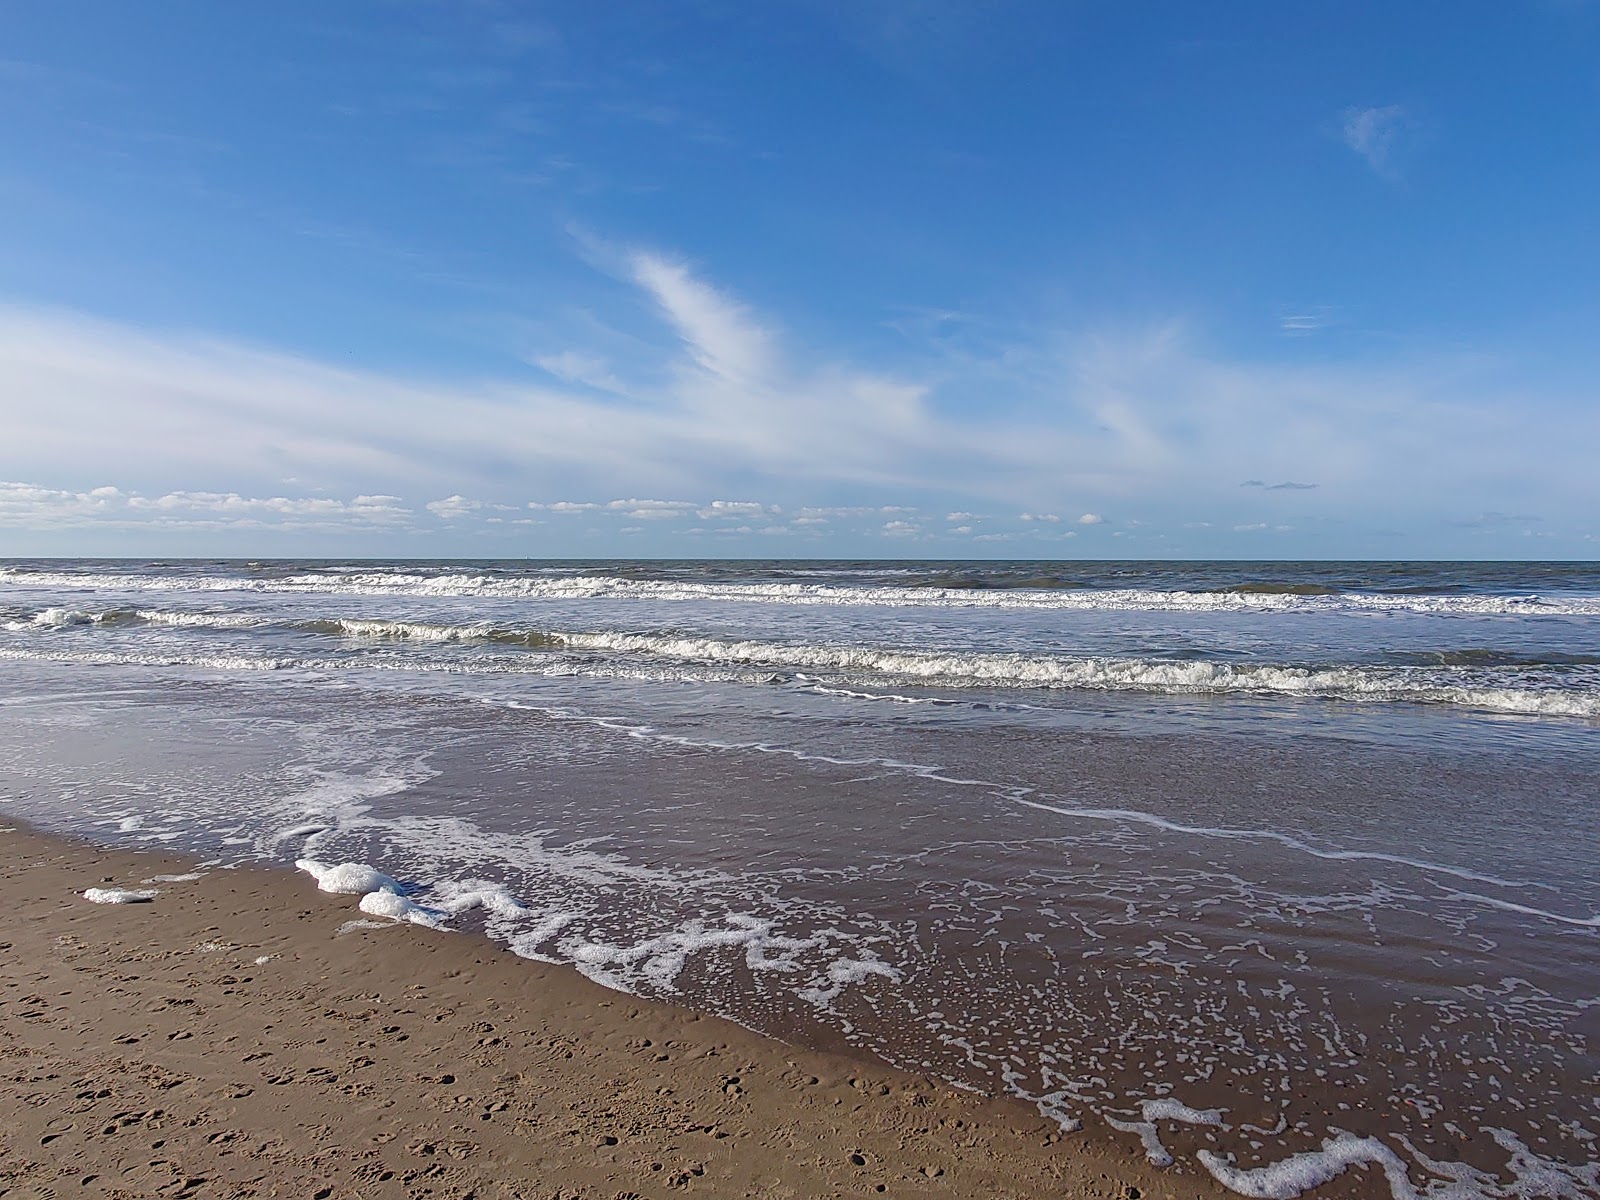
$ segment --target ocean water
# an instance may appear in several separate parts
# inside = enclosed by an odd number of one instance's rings
[[[1560,563],[154,562],[0,562],[0,813],[108,842],[188,849],[216,863],[305,861],[313,874],[357,862],[400,882],[362,899],[370,912],[487,933],[525,956],[568,963],[606,986],[693,1004],[779,1036],[862,1051],[978,1091],[1012,1095],[1071,1129],[1086,1128],[1250,1196],[1600,1197],[1600,565]]]

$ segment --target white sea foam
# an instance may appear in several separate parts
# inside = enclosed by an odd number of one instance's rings
[[[249,655],[191,654],[156,654],[132,652],[62,651],[31,651],[0,648],[0,661],[36,661],[78,663],[89,665],[114,665],[168,667],[188,667],[223,670],[279,670],[288,667],[317,667],[313,661]],[[322,666],[336,670],[341,664],[336,660],[330,660]]]
[[[499,633],[553,647],[621,656],[621,661],[576,664],[560,656],[464,657],[445,661],[292,657],[247,653],[194,653],[0,648],[0,659],[235,670],[388,671],[477,675],[566,675],[722,679],[728,666],[760,671],[832,672],[844,677],[824,683],[808,678],[800,686],[864,700],[937,703],[937,699],[866,693],[842,684],[864,680],[915,686],[990,687],[1192,695],[1230,695],[1368,702],[1425,703],[1514,715],[1592,719],[1600,717],[1600,692],[1585,686],[1498,686],[1492,674],[1458,674],[1438,667],[1390,666],[1324,666],[966,651],[941,652],[865,646],[781,642],[625,632],[497,631],[485,623],[461,626],[394,621],[339,620],[319,623],[348,636],[443,643],[472,642]],[[642,671],[626,663],[643,658],[661,664]],[[190,614],[189,625],[204,625],[214,614]]]
[[[839,997],[847,987],[861,984],[872,977],[881,977],[898,984],[903,977],[903,972],[889,964],[873,958],[838,959],[829,964],[825,972],[825,982],[821,981],[799,992],[801,998],[820,1007],[826,1007]]]
[[[580,914],[573,911],[557,911],[546,914],[530,926],[508,935],[506,939],[508,947],[520,957],[554,963],[562,960],[543,949],[580,918]]]
[[[187,627],[232,630],[244,630],[258,628],[267,623],[263,618],[242,614],[148,610],[138,610],[135,615],[140,620],[150,624],[182,628]],[[98,619],[104,619],[102,613]]]
[[[473,879],[436,884],[430,891],[430,898],[437,908],[453,916],[469,911],[480,910],[493,917],[515,920],[528,916],[529,910],[526,905],[503,886],[492,882]]]
[[[90,624],[97,620],[96,614],[79,610],[56,607],[49,607],[25,620],[14,620],[6,622],[3,628],[9,631],[18,632],[33,630],[50,630]]]
[[[384,890],[398,895],[400,888],[396,880],[367,864],[349,862],[332,865],[309,859],[300,859],[295,862],[296,868],[312,876],[321,891],[338,894],[362,894]]]
[[[333,623],[346,636],[373,638],[388,638],[430,642],[456,642],[480,640],[493,630],[486,623],[466,626],[454,626],[392,620],[342,618]]]
[[[1238,1194],[1260,1200],[1290,1200],[1337,1177],[1353,1166],[1378,1166],[1386,1178],[1394,1200],[1415,1200],[1418,1194],[1408,1179],[1406,1164],[1393,1150],[1375,1137],[1360,1137],[1338,1131],[1320,1150],[1299,1153],[1265,1167],[1250,1169],[1239,1168],[1214,1151],[1201,1150],[1196,1157],[1220,1184]]]
[[[1054,805],[1013,795],[1012,802],[1027,807],[1071,817],[1091,820],[1124,822],[1149,826],[1168,832],[1224,840],[1267,840],[1307,855],[1329,861],[1366,861],[1387,863],[1438,876],[1445,876],[1508,889],[1526,889],[1548,887],[1528,880],[1514,880],[1461,867],[1382,852],[1319,847],[1279,831],[1189,825],[1140,810],[1108,809]],[[1600,914],[1576,916],[1456,888],[1442,888],[1446,897],[1573,926],[1600,929]]]
[[[362,912],[396,921],[404,921],[436,928],[443,924],[441,915],[389,889],[371,890],[362,896],[358,906]]]
[[[1442,683],[1418,668],[1317,668],[1190,661],[969,652],[950,653],[649,634],[602,632],[549,634],[551,640],[572,648],[642,654],[692,661],[867,673],[948,686],[1010,686],[1183,694],[1241,694],[1446,703],[1501,712],[1588,717],[1600,716],[1600,696],[1590,692],[1459,686]]]
[[[1148,1161],[1153,1165],[1163,1167],[1173,1165],[1173,1156],[1162,1143],[1156,1123],[1159,1119],[1194,1125],[1226,1128],[1222,1118],[1222,1110],[1210,1109],[1195,1109],[1172,1098],[1144,1099],[1140,1105],[1140,1120],[1124,1121],[1108,1115],[1106,1119],[1111,1126],[1121,1131],[1137,1135],[1140,1139]]]
[[[95,904],[126,904],[148,902],[160,895],[158,889],[149,888],[143,889],[109,888],[94,887],[86,890],[83,894],[84,898]]]
[[[733,913],[720,928],[697,919],[685,922],[683,926],[627,946],[575,938],[564,939],[561,948],[565,958],[587,977],[616,990],[633,991],[642,983],[662,993],[676,993],[676,980],[693,954],[720,949],[743,950],[747,967],[755,971],[794,970],[793,955],[804,950],[820,948],[825,942],[817,937],[800,939],[774,934],[771,921]]]
[[[627,579],[597,575],[550,578],[511,578],[483,574],[349,571],[332,574],[309,573],[272,579],[213,576],[190,577],[41,571],[0,567],[0,580],[11,585],[175,592],[188,591],[505,598],[538,600],[639,599],[658,601],[720,601],[798,605],[1095,610],[1306,612],[1347,611],[1432,613],[1469,616],[1600,616],[1600,597],[1587,596],[1387,594],[1349,592],[1326,595],[1257,592],[1114,589],[1065,590],[932,588],[768,581],[746,583]]]
[[[1144,1121],[1170,1120],[1186,1124],[1226,1128],[1223,1118],[1224,1109],[1196,1109],[1170,1097],[1143,1100],[1140,1105],[1141,1115]]]
[[[1510,1157],[1496,1175],[1463,1162],[1434,1159],[1401,1135],[1398,1139],[1429,1179],[1419,1188],[1412,1180],[1406,1161],[1379,1138],[1334,1130],[1320,1150],[1298,1153],[1261,1168],[1240,1168],[1216,1152],[1201,1149],[1196,1158],[1224,1187],[1241,1195],[1262,1200],[1290,1200],[1327,1183],[1353,1167],[1375,1167],[1382,1171],[1391,1200],[1592,1200],[1600,1191],[1600,1162],[1571,1166],[1539,1157],[1509,1130],[1490,1128],[1484,1131]]]

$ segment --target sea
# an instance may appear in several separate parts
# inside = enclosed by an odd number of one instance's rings
[[[243,862],[397,882],[352,901],[352,918],[413,920],[496,940],[523,957],[567,964],[606,987],[711,1011],[772,1036],[876,1058],[981,1093],[1011,1097],[1060,1125],[1247,1196],[1348,1195],[1438,1199],[1600,1197],[1600,564],[1539,562],[267,561],[0,561],[0,815],[107,844],[186,851],[218,870]]]

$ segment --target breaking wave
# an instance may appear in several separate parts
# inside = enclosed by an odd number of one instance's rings
[[[793,674],[796,682],[813,685],[812,673],[832,682],[947,688],[999,688],[1127,692],[1185,696],[1218,695],[1436,704],[1494,713],[1591,719],[1600,717],[1600,692],[1588,677],[1596,663],[1588,656],[1557,656],[1549,662],[1490,651],[1439,652],[1405,656],[1396,665],[1307,665],[1056,654],[921,650],[867,646],[730,639],[686,634],[609,631],[566,631],[373,619],[335,618],[283,621],[232,613],[115,610],[101,614],[49,608],[29,620],[10,622],[7,630],[58,631],[82,627],[138,622],[175,628],[237,631],[274,626],[301,633],[351,640],[462,650],[447,659],[371,662],[360,656],[322,659],[239,653],[178,654],[133,652],[95,656],[95,661],[260,669],[302,664],[320,669],[442,670],[467,674],[550,673],[555,664],[518,663],[489,653],[494,649],[578,653],[611,662],[647,660],[654,675],[685,679],[708,679],[705,668],[733,668]],[[3,657],[60,659],[77,655],[11,649]],[[1495,673],[1495,666],[1517,668],[1514,683]]]
[[[543,600],[623,599],[806,605],[1138,611],[1359,612],[1409,612],[1469,616],[1600,616],[1600,596],[1480,595],[1338,592],[1317,585],[1243,584],[1223,590],[1069,589],[1057,584],[1005,589],[975,586],[871,586],[821,582],[707,582],[586,575],[551,578],[479,574],[357,571],[336,574],[306,573],[276,578],[57,572],[0,567],[0,581],[17,586],[171,592],[238,592]]]

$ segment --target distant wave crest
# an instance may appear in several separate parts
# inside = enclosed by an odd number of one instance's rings
[[[550,578],[482,574],[363,571],[300,574],[274,578],[63,572],[0,567],[0,581],[17,586],[175,592],[246,592],[546,600],[622,599],[801,605],[1026,609],[1320,613],[1409,612],[1467,616],[1600,616],[1600,596],[1480,595],[1338,592],[1311,584],[1244,584],[1212,591],[1071,588],[1059,581],[1030,587],[993,588],[949,581],[945,586],[870,586],[822,582],[707,582],[667,579],[644,579],[595,574]]]

